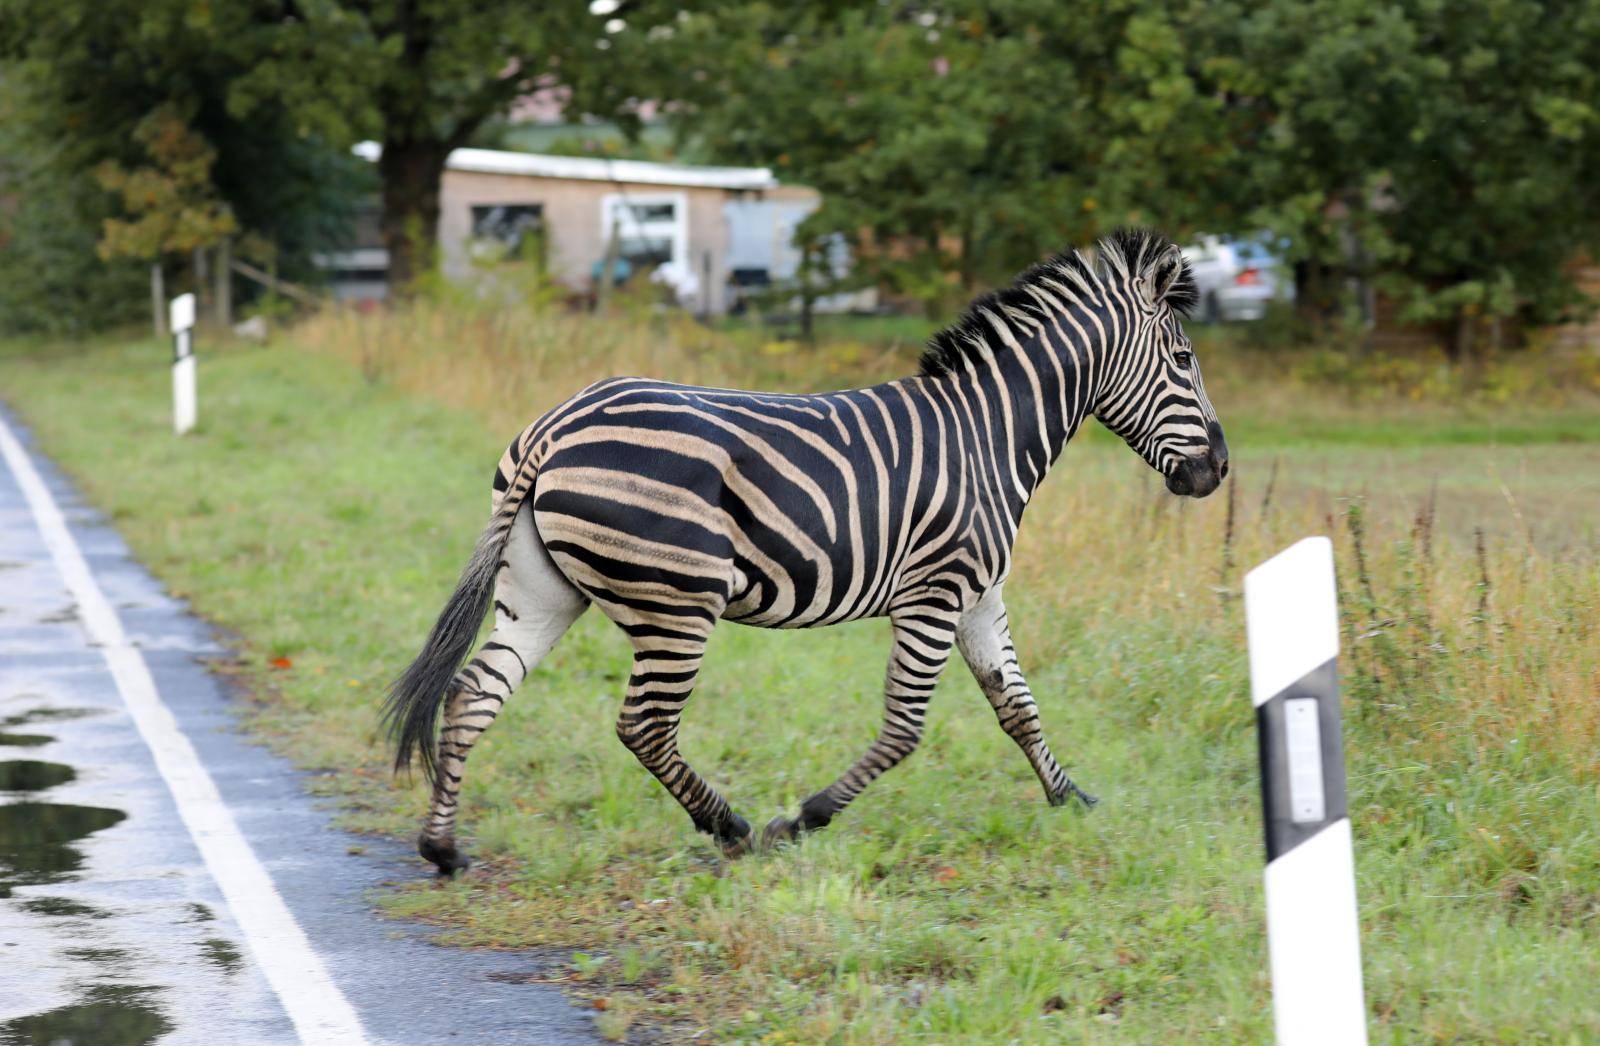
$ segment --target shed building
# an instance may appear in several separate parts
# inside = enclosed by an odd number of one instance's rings
[[[795,226],[820,205],[820,195],[808,187],[781,185],[768,168],[685,165],[462,148],[451,152],[442,178],[438,234],[443,272],[458,279],[470,276],[475,255],[522,249],[535,242],[552,277],[579,293],[592,290],[604,267],[614,237],[619,270],[645,280],[663,267],[685,289],[684,304],[700,312],[726,313],[742,289],[782,284],[795,276],[801,254],[792,244]],[[336,293],[343,297],[381,297],[388,256],[376,239],[376,222],[368,222],[354,249],[326,256],[335,273]],[[840,295],[827,303],[836,309],[867,303]],[[363,142],[356,153],[375,161],[379,146]]]

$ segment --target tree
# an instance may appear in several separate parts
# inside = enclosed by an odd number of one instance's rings
[[[608,18],[591,13],[589,0],[531,4],[518,0],[467,3],[462,0],[325,0],[319,4],[283,2],[273,51],[233,91],[237,105],[278,99],[321,126],[339,128],[334,137],[373,136],[380,142],[381,228],[389,254],[390,293],[402,295],[431,264],[439,211],[439,190],[447,156],[520,97],[539,89],[566,91],[577,111],[626,112],[639,71],[610,60],[608,24],[637,31],[675,16],[676,6],[646,1],[609,5]]]
[[[230,207],[215,196],[210,178],[216,152],[189,128],[174,106],[164,104],[135,126],[132,137],[149,154],[150,165],[129,169],[109,160],[98,167],[95,175],[103,188],[121,196],[128,218],[106,218],[98,251],[103,258],[129,257],[152,260],[168,253],[187,252],[212,245],[239,228]]]
[[[1353,280],[1381,288],[1411,322],[1443,323],[1457,352],[1466,352],[1483,316],[1548,322],[1565,316],[1578,300],[1567,271],[1576,254],[1600,245],[1600,1],[1443,0],[1128,0],[1089,7],[1036,0],[887,1],[876,5],[727,5],[691,19],[683,35],[697,37],[682,120],[721,159],[766,163],[823,191],[826,201],[807,229],[849,235],[866,269],[900,291],[932,300],[946,292],[945,273],[959,272],[961,285],[995,281],[1042,253],[1127,221],[1159,224],[1175,234],[1270,232],[1287,240],[1304,300],[1323,316],[1337,313]]]
[[[11,189],[25,196],[13,221],[13,247],[23,254],[48,251],[57,268],[73,271],[74,296],[99,302],[98,311],[77,313],[74,323],[112,322],[127,313],[112,306],[112,287],[125,287],[125,264],[91,267],[48,246],[87,242],[91,259],[105,219],[128,220],[135,215],[117,208],[96,175],[107,172],[157,171],[147,148],[132,132],[164,112],[166,134],[180,136],[199,154],[215,157],[204,180],[183,190],[190,199],[209,198],[229,212],[241,231],[270,246],[284,273],[299,280],[316,276],[312,255],[339,241],[371,179],[367,166],[327,137],[328,124],[280,106],[235,97],[234,89],[281,40],[280,28],[260,4],[195,4],[184,0],[12,0],[0,8],[0,89],[7,112],[6,128],[12,159],[25,176],[12,179]],[[48,222],[34,209],[58,198],[72,204],[51,209]]]
[[[890,288],[939,306],[941,300],[1008,277],[1041,256],[1130,222],[1158,222],[1177,235],[1214,222],[1237,223],[1244,195],[1227,175],[1238,165],[1231,124],[1250,117],[1195,89],[1187,69],[1206,59],[1187,50],[1166,3],[1064,5],[1046,0],[951,0],[943,3],[894,2],[872,5],[738,5],[695,19],[705,73],[680,114],[687,128],[722,159],[776,164],[782,176],[817,187],[826,199],[807,231],[840,233],[853,241],[859,265]]]
[[[8,80],[0,76],[0,333],[80,334],[103,324],[133,320],[144,305],[141,267],[127,262],[105,264],[95,252],[102,219],[110,216],[110,199],[89,177],[63,178],[55,172],[49,153],[28,138],[16,113],[16,98]]]
[[[1258,200],[1246,222],[1287,236],[1309,300],[1330,304],[1348,278],[1370,280],[1399,305],[1406,321],[1443,324],[1443,339],[1457,356],[1469,351],[1481,318],[1557,321],[1579,302],[1567,270],[1579,252],[1600,248],[1600,109],[1600,3],[1590,0],[1550,5],[1531,0],[1410,0],[1381,4],[1365,0],[1314,0],[1310,3],[1208,6],[1187,18],[1185,40],[1224,61],[1194,64],[1195,91],[1221,95],[1264,116],[1257,132],[1239,140],[1242,182]]]

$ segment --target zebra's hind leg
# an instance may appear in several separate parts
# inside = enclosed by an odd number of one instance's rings
[[[877,737],[867,751],[844,775],[803,802],[798,817],[792,820],[781,816],[769,823],[763,833],[763,847],[796,840],[800,834],[824,827],[876,778],[899,763],[915,749],[923,732],[927,702],[947,661],[957,620],[954,615],[925,605],[890,616],[894,626],[894,644],[886,674],[884,719]]]
[[[1073,783],[1057,762],[1044,738],[1036,704],[1020,668],[1009,629],[1008,618],[999,590],[995,588],[964,616],[956,632],[957,643],[973,674],[995,711],[1001,726],[1026,755],[1039,778],[1051,805],[1061,806],[1070,798],[1076,798],[1086,806],[1092,806],[1098,801]]]
[[[526,513],[516,521],[506,546],[495,585],[493,630],[472,659],[455,675],[441,722],[438,744],[438,774],[431,797],[430,810],[418,842],[419,853],[446,876],[470,864],[455,844],[455,824],[467,755],[521,681],[550,650],[588,605],[588,599],[562,575],[551,560]]]
[[[700,632],[684,630],[684,620],[675,619],[669,625],[642,623],[625,625],[635,648],[634,663],[625,701],[617,723],[617,734],[624,744],[689,813],[696,828],[712,836],[727,857],[739,857],[750,850],[753,837],[748,823],[682,758],[676,743],[681,714],[696,684],[707,636]]]

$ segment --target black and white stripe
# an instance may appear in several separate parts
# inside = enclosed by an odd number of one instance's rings
[[[1323,537],[1303,540],[1246,574],[1245,592],[1253,700],[1257,718],[1267,860],[1265,885],[1277,1038],[1280,1043],[1365,1043],[1366,1036],[1351,832],[1348,814],[1337,673],[1338,625],[1331,541]]]
[[[1016,662],[1001,594],[1023,512],[1069,438],[1091,414],[1119,434],[1182,495],[1205,496],[1227,475],[1226,445],[1177,314],[1194,301],[1193,285],[1178,250],[1154,233],[1132,230],[1101,241],[1095,263],[1071,252],[1033,268],[1008,289],[979,299],[959,323],[932,338],[919,375],[868,388],[813,395],[746,392],[623,378],[598,383],[543,416],[511,443],[495,475],[494,517],[427,646],[390,695],[402,766],[415,751],[439,774],[422,850],[446,871],[463,863],[453,845],[456,802],[466,753],[522,678],[590,601],[620,626],[634,647],[634,666],[617,726],[621,740],[729,854],[751,846],[750,827],[683,759],[676,744],[680,715],[694,687],[707,637],[722,619],[769,628],[810,627],[869,617],[889,617],[895,635],[886,673],[884,720],[876,741],[841,777],[805,800],[797,817],[768,825],[768,841],[821,827],[919,744],[929,696],[952,650],[960,648],[1005,728],[1029,757],[1052,804],[1086,796],[1066,777],[1044,740],[1032,695]],[[489,602],[493,593],[496,629],[478,654],[454,677]],[[430,738],[440,706],[445,714],[436,755]]]

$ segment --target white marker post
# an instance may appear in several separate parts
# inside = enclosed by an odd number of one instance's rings
[[[195,322],[195,294],[187,293],[174,298],[170,303],[169,316],[174,346],[173,377],[174,431],[180,436],[191,430],[196,422],[197,407],[195,361],[193,353],[193,330]]]
[[[1277,1042],[1284,1045],[1367,1043],[1351,831],[1347,807],[1336,662],[1339,640],[1332,544],[1325,536],[1303,540],[1247,573],[1244,583],[1252,690],[1257,719],[1267,856],[1265,887]]]

